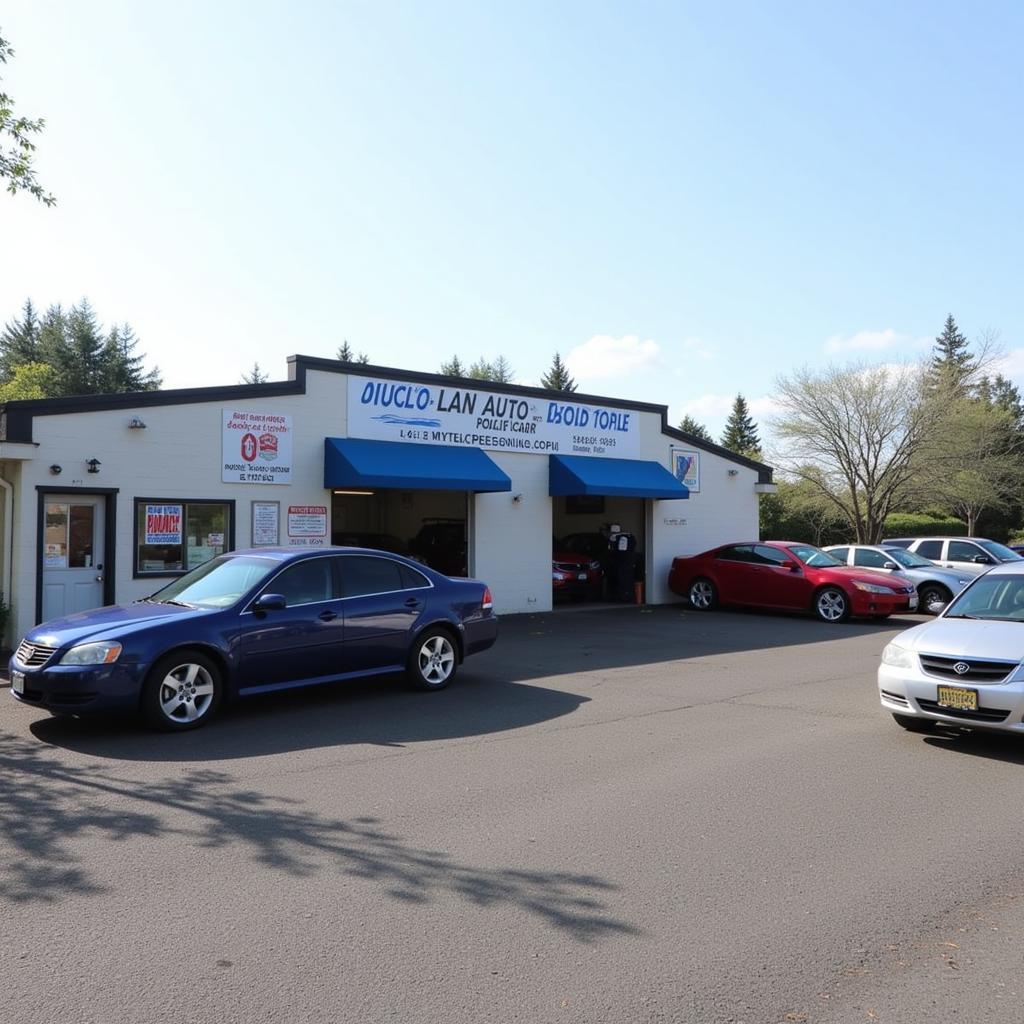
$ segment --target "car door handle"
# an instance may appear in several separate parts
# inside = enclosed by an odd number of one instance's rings
[[[325,610],[320,613],[318,617],[321,621],[328,622],[338,618],[337,613],[330,610]]]
[[[411,608],[419,607],[421,603],[420,599],[414,598],[410,598],[405,601],[405,606]]]

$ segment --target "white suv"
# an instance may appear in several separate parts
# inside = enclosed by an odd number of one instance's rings
[[[951,537],[888,538],[881,543],[902,547],[928,559],[938,565],[959,570],[972,575],[979,575],[994,565],[1022,561],[1021,556],[1004,545],[984,538]]]

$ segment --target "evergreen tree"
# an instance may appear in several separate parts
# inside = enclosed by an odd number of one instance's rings
[[[740,454],[750,457],[760,453],[761,443],[756,426],[749,414],[748,406],[742,394],[737,394],[721,440],[722,446]]]
[[[120,326],[114,325],[108,335],[102,355],[102,390],[107,393],[140,392],[158,390],[162,382],[158,368],[146,372],[143,367],[144,357],[136,352],[138,339],[128,323]]]
[[[103,364],[104,342],[99,324],[88,300],[84,299],[77,305],[72,307],[63,318],[63,337],[51,352],[43,349],[48,361],[54,368],[56,377],[55,383],[59,395],[83,395],[103,392]]]
[[[928,375],[928,386],[931,391],[941,391],[953,397],[963,397],[967,393],[972,377],[977,372],[977,363],[970,351],[969,341],[959,329],[952,315],[948,315],[942,333],[936,338]]]
[[[568,392],[573,392],[577,391],[577,386],[561,359],[560,354],[555,352],[550,370],[541,378],[541,386],[546,389]]]
[[[36,362],[40,360],[40,322],[37,312],[30,299],[26,299],[22,309],[21,319],[15,318],[6,324],[0,338],[0,381],[8,381],[13,378],[15,370],[19,364]]]
[[[369,358],[367,354],[362,352],[356,355],[346,338],[338,349],[336,354],[339,361],[346,362],[351,362],[361,364],[369,364]]]
[[[469,368],[466,374],[468,378],[501,383],[511,383],[513,379],[513,370],[505,357],[501,354],[492,363],[482,357],[475,361]]]
[[[252,370],[248,374],[243,373],[241,379],[241,383],[250,384],[259,384],[269,381],[269,376],[261,370],[258,362],[254,362]]]
[[[451,360],[442,362],[439,371],[440,374],[454,377],[462,377],[466,376],[466,372],[458,356],[454,355]]]
[[[705,426],[687,414],[682,419],[679,424],[679,429],[700,439],[709,442],[714,443],[711,435]]]

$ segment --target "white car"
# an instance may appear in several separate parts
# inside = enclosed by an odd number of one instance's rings
[[[984,538],[948,537],[921,537],[917,538],[897,538],[882,540],[884,546],[899,546],[917,554],[941,566],[974,576],[984,573],[990,565],[1023,561],[1021,555],[1004,545]]]
[[[937,725],[977,727],[1019,733],[1024,729],[1024,564],[1006,563],[992,568],[960,593],[938,618],[902,632],[884,649],[878,675],[881,704],[903,728],[917,732],[931,732]]]

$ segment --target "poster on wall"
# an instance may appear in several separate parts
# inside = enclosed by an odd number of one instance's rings
[[[700,493],[700,453],[695,451],[672,449],[672,467],[674,476],[692,493]]]
[[[292,416],[242,410],[223,409],[222,450],[222,481],[229,483],[270,484],[290,484],[292,468]]]
[[[409,383],[350,375],[348,379],[348,437],[478,448],[524,453],[573,455],[636,459],[640,455],[640,412],[551,397],[526,396],[445,385]]]
[[[183,506],[179,504],[145,504],[145,524],[144,545],[181,544],[182,540],[182,518]]]
[[[287,520],[288,542],[290,546],[301,547],[324,546],[327,541],[328,510],[326,506],[296,506],[288,506]]]
[[[264,546],[277,546],[280,542],[280,503],[275,501],[253,501],[251,508],[252,519],[251,526],[251,543],[253,547]]]

